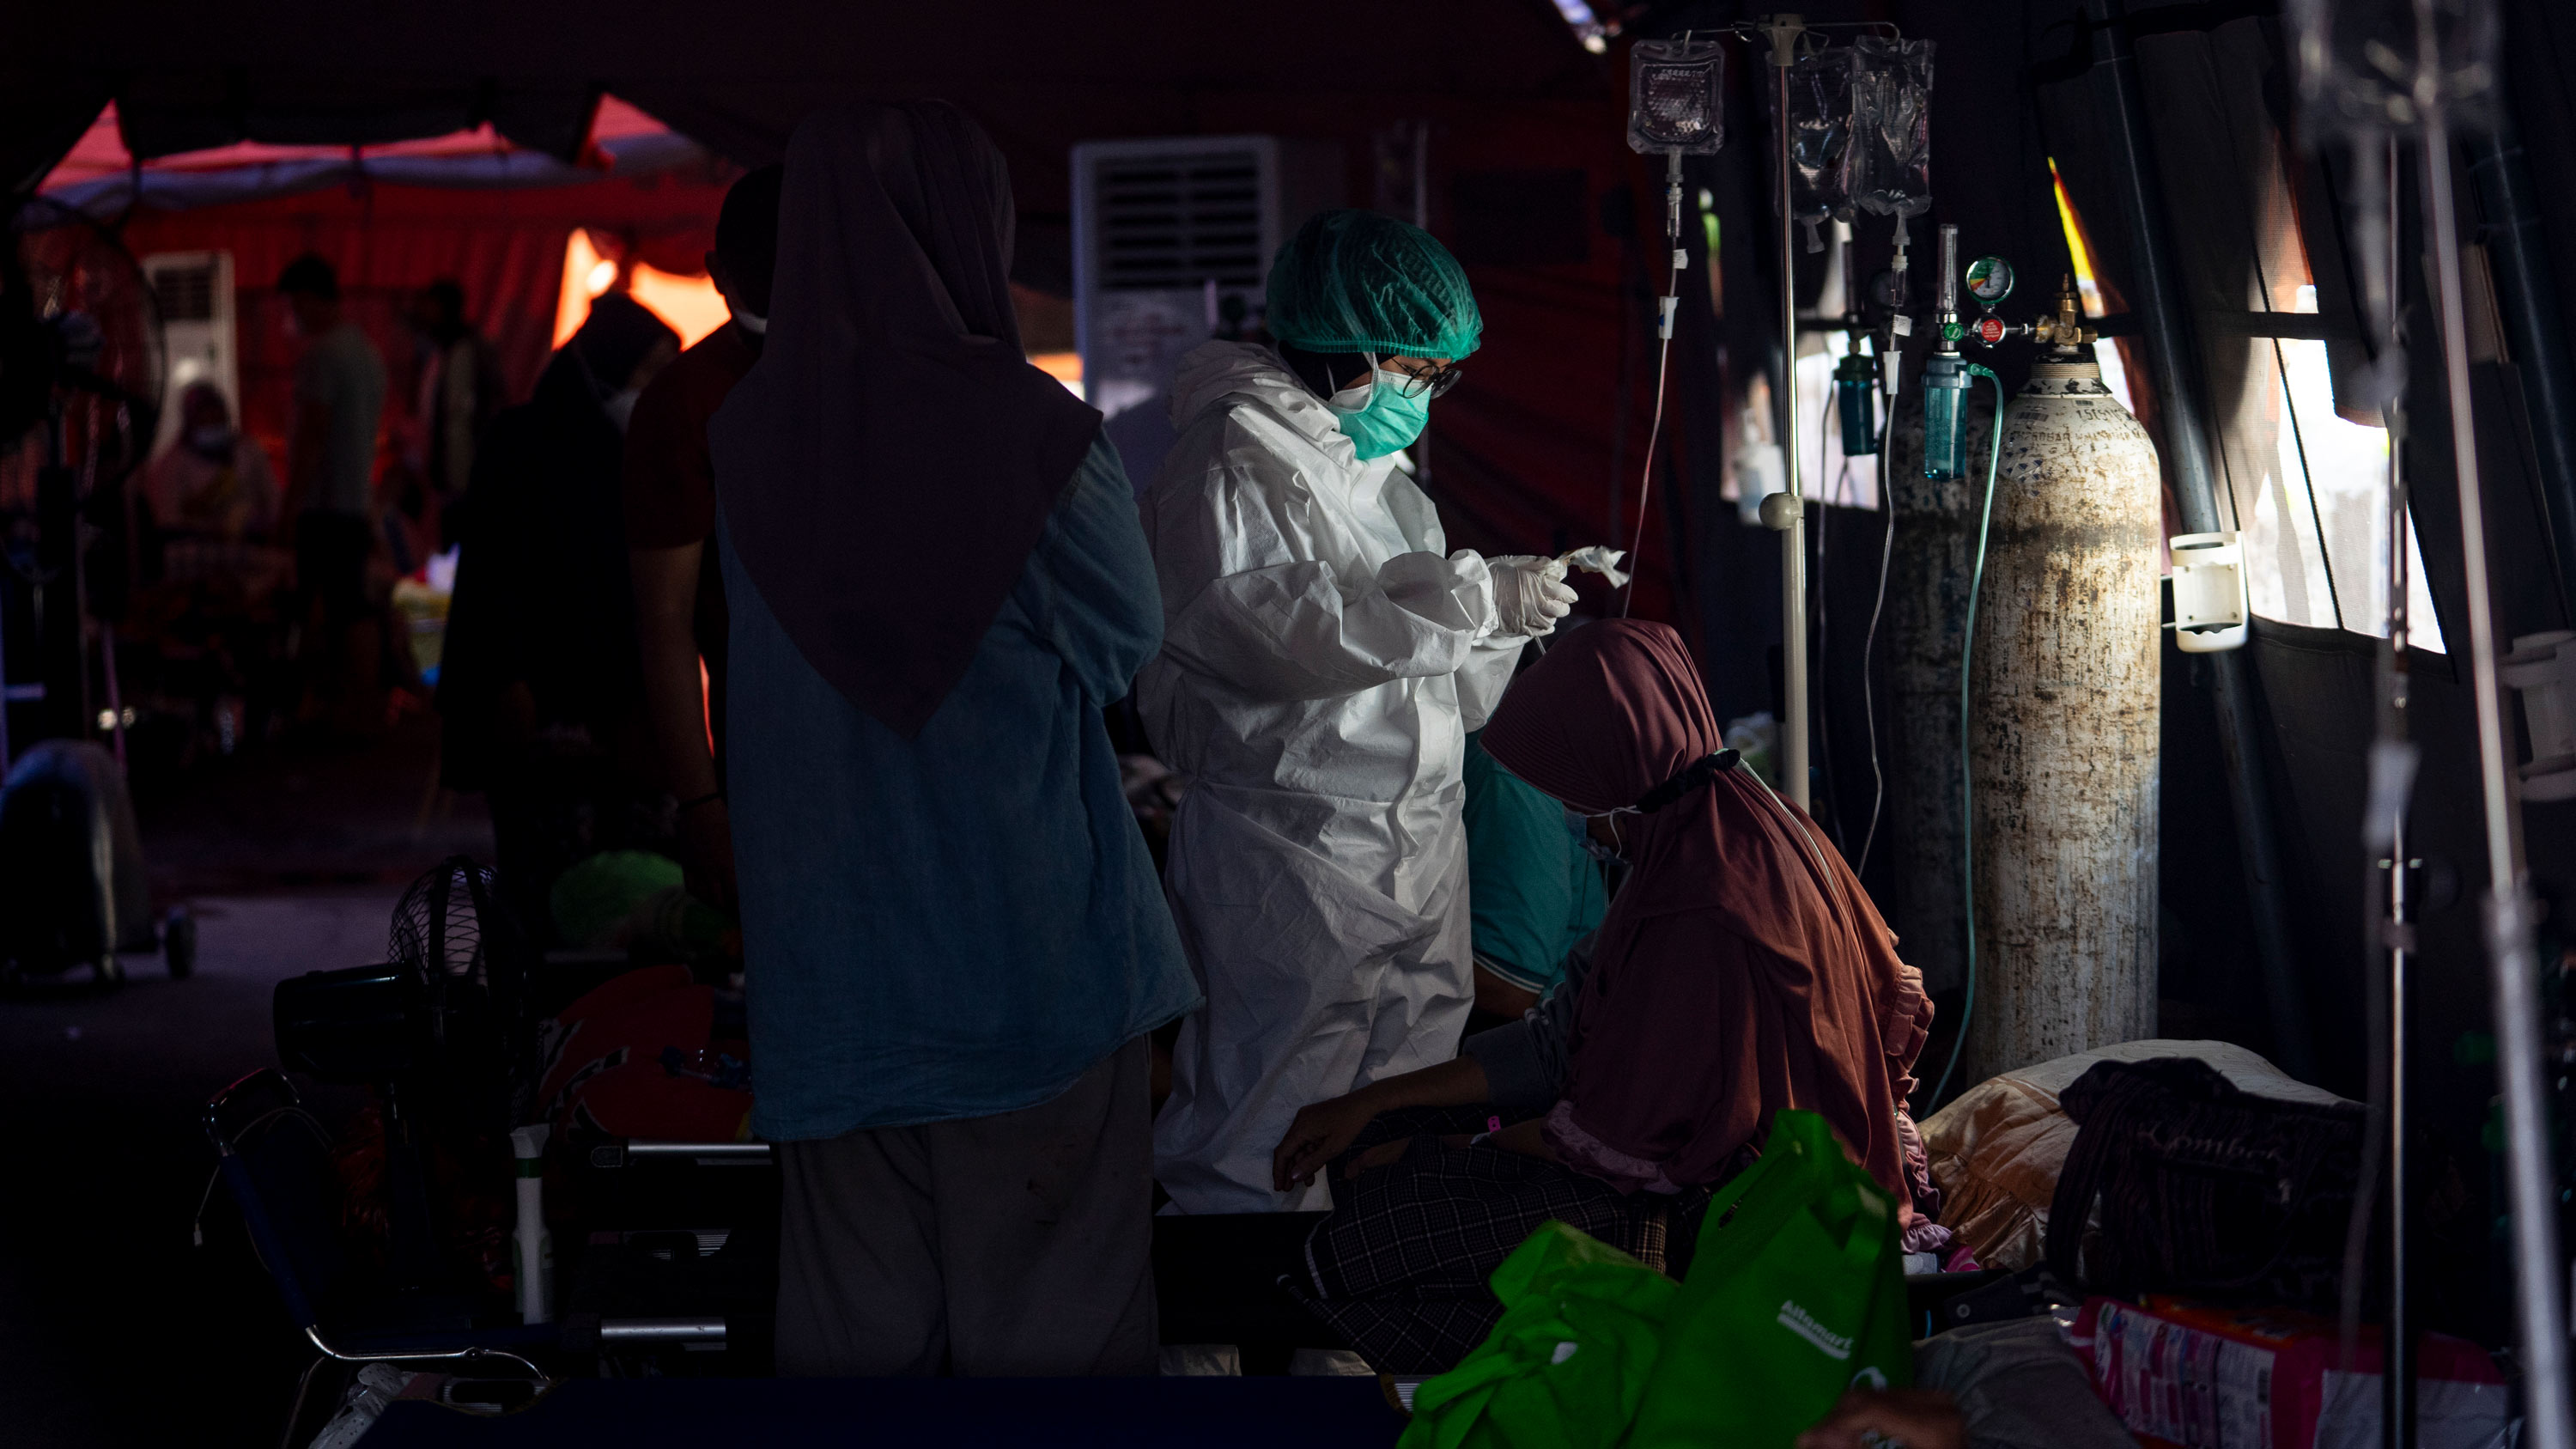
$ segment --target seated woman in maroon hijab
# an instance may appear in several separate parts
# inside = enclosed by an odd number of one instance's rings
[[[1709,1192],[1753,1159],[1774,1112],[1793,1107],[1823,1114],[1855,1160],[1904,1201],[1932,1207],[1905,1101],[1933,1011],[1859,882],[1816,824],[1720,749],[1720,733],[1691,658],[1670,627],[1621,619],[1576,630],[1519,679],[1482,736],[1504,769],[1560,801],[1628,864],[1628,875],[1588,947],[1569,960],[1567,979],[1522,1021],[1468,1039],[1458,1060],[1380,1082],[1301,1111],[1274,1156],[1279,1187],[1337,1169],[1336,1210],[1309,1241],[1303,1298],[1385,1373],[1442,1372],[1482,1339],[1500,1308],[1483,1284],[1499,1261],[1547,1219],[1556,1217],[1664,1268],[1664,1244],[1688,1245]],[[1426,1109],[1471,1107],[1490,1131],[1474,1140],[1423,1133],[1355,1153],[1349,1149]],[[1908,1208],[1908,1248],[1929,1250],[1947,1235]]]

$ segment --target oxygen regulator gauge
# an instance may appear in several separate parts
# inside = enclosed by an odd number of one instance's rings
[[[1987,314],[1978,320],[1954,324],[1958,340],[1972,340],[1991,347],[2010,337],[2027,337],[2043,345],[2065,350],[2091,343],[2097,334],[2085,325],[2080,298],[2072,276],[2067,276],[2053,314],[2027,324],[2008,324],[1994,314],[1996,308],[2010,296],[2016,280],[2013,267],[2001,257],[1986,256],[1968,265],[1963,278],[1967,292]]]
[[[1972,298],[1990,312],[2008,298],[2014,287],[2016,277],[2013,267],[2002,258],[1990,255],[1978,259],[1970,264],[1965,273],[1965,284]]]
[[[1989,255],[1972,262],[1966,270],[1963,280],[1970,295],[1987,315],[1965,327],[1965,335],[1989,346],[1997,344],[2013,330],[1993,314],[1995,308],[2010,296],[2016,280],[2014,268],[2002,258]]]

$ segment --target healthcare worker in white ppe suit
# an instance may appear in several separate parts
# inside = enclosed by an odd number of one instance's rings
[[[1146,726],[1160,754],[1191,781],[1171,834],[1165,889],[1208,1002],[1181,1027],[1169,1099],[1155,1125],[1156,1174],[1183,1214],[1318,1209],[1330,1206],[1328,1182],[1275,1193],[1271,1153],[1300,1107],[1454,1056],[1473,995],[1462,774],[1463,740],[1499,701],[1525,643],[1550,631],[1575,599],[1555,560],[1449,552],[1434,506],[1398,464],[1481,335],[1481,320],[1462,269],[1427,232],[1374,212],[1334,210],[1311,219],[1283,248],[1269,277],[1267,324],[1278,348],[1219,341],[1199,346],[1179,364],[1170,408],[1178,439],[1140,505],[1158,569],[1166,620],[1165,644],[1137,681]]]

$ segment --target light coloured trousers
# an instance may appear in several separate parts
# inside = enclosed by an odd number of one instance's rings
[[[776,1362],[781,1376],[1053,1376],[1153,1374],[1158,1368],[1157,1310],[1151,1260],[1151,1149],[1148,1044],[1141,1036],[1120,1047],[1054,1100],[1015,1112],[912,1127],[863,1130],[832,1139],[778,1144],[783,1187]]]

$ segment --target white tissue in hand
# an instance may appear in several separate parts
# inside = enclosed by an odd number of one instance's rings
[[[1594,544],[1559,556],[1559,561],[1569,566],[1602,575],[1613,588],[1624,587],[1632,575],[1616,566],[1624,560],[1627,551]]]

